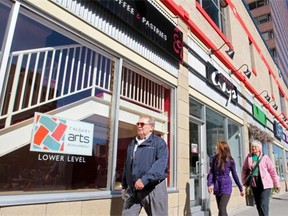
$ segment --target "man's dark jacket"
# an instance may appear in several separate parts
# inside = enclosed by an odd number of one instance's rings
[[[141,179],[145,187],[149,187],[155,185],[167,177],[168,167],[168,147],[165,141],[160,137],[152,133],[147,140],[146,140],[140,145],[138,147],[135,153],[134,152],[135,144],[137,144],[136,138],[134,138],[128,147],[127,152],[125,164],[123,172],[123,176],[122,187],[126,189],[129,185],[133,189],[135,182],[139,179]]]

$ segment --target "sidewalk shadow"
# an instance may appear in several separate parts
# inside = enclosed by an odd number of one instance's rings
[[[271,199],[282,200],[288,200],[288,198],[282,198],[278,197],[274,197]]]

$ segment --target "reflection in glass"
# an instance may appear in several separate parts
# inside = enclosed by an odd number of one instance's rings
[[[206,120],[207,140],[207,153],[210,158],[214,155],[216,154],[216,146],[219,141],[225,140],[225,133],[224,120],[225,118],[217,113],[208,108],[207,107],[206,114]]]
[[[124,122],[120,121],[119,123],[118,140],[117,158],[116,177],[115,186],[115,190],[117,190],[121,189],[120,186],[122,181],[124,164],[126,156],[126,151],[128,146],[136,135],[137,135],[136,124],[131,124]],[[154,135],[155,134],[161,137],[163,135],[162,133],[158,131],[154,131]],[[169,182],[169,175],[168,178],[167,182]]]
[[[190,98],[189,101],[189,115],[195,116],[196,117],[200,119],[203,119],[203,112],[204,106],[196,101]]]
[[[50,111],[90,96],[109,99],[104,96],[111,95],[112,72],[114,72],[114,64],[112,60],[105,56],[91,49],[80,44],[66,36],[49,28],[22,14],[18,18],[12,45],[12,50],[9,67],[9,75],[5,84],[4,103],[0,109],[2,111],[1,115],[12,116],[11,121],[5,124],[14,124],[34,116],[34,111],[43,112]],[[6,127],[3,120],[1,127]]]
[[[107,184],[108,157],[109,131],[109,119],[105,117],[97,115],[93,115],[82,121],[85,122],[94,123],[94,129],[93,152],[92,156],[70,155],[63,155],[39,152],[32,152],[29,150],[30,146],[26,145],[12,152],[0,157],[0,190],[1,194],[9,193],[10,194],[29,193],[54,191],[79,190],[98,190],[96,189],[107,190]]]
[[[228,119],[228,143],[230,148],[231,154],[234,159],[237,172],[238,176],[241,176],[241,163],[240,150],[241,138],[240,133],[241,135],[240,129],[240,127],[237,123],[232,121],[233,120]]]
[[[283,180],[284,180],[284,166],[283,153],[283,149],[278,146],[274,144],[273,146],[273,150],[275,162],[275,166],[278,177],[279,175],[280,181]]]
[[[2,47],[3,42],[5,33],[6,31],[7,24],[10,11],[10,8],[5,5],[4,4],[0,2],[0,47]],[[3,51],[1,50],[0,54],[2,54]]]

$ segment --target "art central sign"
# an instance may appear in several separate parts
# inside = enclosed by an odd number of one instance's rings
[[[30,147],[30,151],[42,152],[51,153],[70,154],[92,156],[93,141],[94,125],[89,123],[78,121],[74,121],[45,114],[39,113],[35,113],[33,128],[32,138]],[[82,159],[77,157],[76,159],[73,156],[73,160],[82,160]]]
[[[221,73],[209,62],[207,62],[206,69],[206,74],[208,82],[213,85],[214,88],[224,96],[227,98],[228,98],[227,101],[226,106],[232,101],[233,103],[237,103],[238,99],[237,88],[230,80]]]
[[[141,34],[148,38],[163,49],[169,54],[176,59],[181,62],[183,58],[183,33],[156,8],[149,1],[145,0],[93,0],[104,7],[109,11]]]

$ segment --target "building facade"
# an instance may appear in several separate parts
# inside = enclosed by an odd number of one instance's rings
[[[229,143],[239,177],[243,161],[249,150],[249,140],[258,139],[264,144],[264,152],[273,159],[284,191],[287,178],[285,170],[288,159],[287,88],[282,78],[277,74],[277,67],[243,3],[229,0],[213,1],[196,0],[190,1],[157,0],[137,1],[101,1],[57,0],[3,0],[0,4],[1,27],[0,36],[1,49],[0,68],[0,177],[0,214],[11,215],[120,215],[123,202],[120,195],[123,166],[127,146],[136,133],[135,123],[141,115],[147,114],[156,118],[155,133],[165,139],[169,148],[169,169],[167,183],[169,198],[169,215],[217,214],[216,199],[207,193],[206,180],[211,158],[215,153],[215,147],[218,141],[225,140]],[[229,209],[244,206],[245,202],[234,183]]]
[[[288,54],[287,47],[287,37],[288,31],[287,27],[288,13],[288,2],[284,0],[283,1],[267,0],[246,0],[247,5],[252,15],[257,26],[258,26],[264,40],[265,40],[270,52],[278,66],[280,73],[283,78],[287,87],[288,84],[288,63],[287,58]]]

